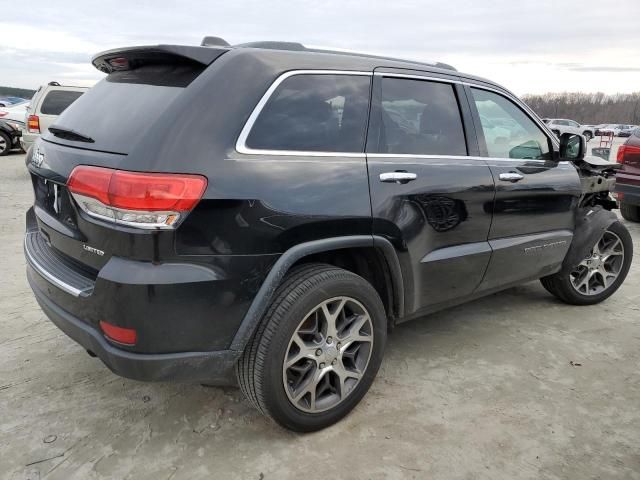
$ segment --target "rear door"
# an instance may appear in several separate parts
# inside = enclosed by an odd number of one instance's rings
[[[490,170],[483,159],[478,158],[478,147],[464,90],[457,77],[388,69],[377,69],[374,76],[373,101],[367,145],[367,156],[373,216],[373,232],[390,240],[398,251],[404,274],[406,314],[410,315],[472,293],[481,281],[490,257],[490,250],[487,239],[491,221],[490,207],[493,201],[494,185]]]
[[[479,85],[469,85],[467,90],[476,123],[481,153],[486,157],[496,185],[496,195],[492,206],[493,218],[488,240],[493,250],[491,262],[481,286],[482,290],[491,289],[543,276],[556,271],[564,258],[572,239],[575,211],[581,191],[580,179],[574,166],[567,162],[558,162],[554,153],[555,143],[526,107],[507,93]]]

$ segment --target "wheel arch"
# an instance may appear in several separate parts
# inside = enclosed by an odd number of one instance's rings
[[[609,226],[618,220],[617,215],[599,205],[594,207],[587,207],[579,208],[576,213],[576,223],[570,248],[566,255],[562,265],[563,270],[572,270],[589,252],[595,243]]]
[[[230,346],[232,350],[242,351],[255,331],[270,303],[276,290],[287,273],[297,265],[313,262],[328,263],[360,275],[371,283],[380,295],[387,311],[387,317],[391,323],[404,315],[404,291],[401,267],[394,247],[387,239],[378,236],[364,235],[335,237],[306,242],[295,246],[283,253],[274,264],[248,309]]]

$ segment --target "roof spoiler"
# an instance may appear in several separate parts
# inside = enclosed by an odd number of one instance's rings
[[[196,63],[206,67],[229,49],[224,47],[214,47],[171,45],[157,45],[153,46],[142,46],[112,49],[96,54],[92,59],[92,64],[99,70],[108,74],[114,71],[129,70],[144,64],[157,63]]]

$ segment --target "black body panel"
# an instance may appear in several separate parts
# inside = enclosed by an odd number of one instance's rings
[[[192,79],[173,90],[167,101],[134,131],[91,128],[92,143],[45,133],[28,155],[27,162],[36,194],[35,207],[27,213],[28,249],[33,258],[28,267],[28,279],[44,311],[58,326],[120,374],[139,379],[183,379],[213,383],[225,376],[255,330],[286,271],[308,256],[333,251],[367,249],[379,252],[384,261],[391,302],[387,313],[392,321],[401,321],[549,273],[560,266],[571,240],[579,185],[575,169],[570,164],[514,161],[510,163],[488,158],[478,142],[478,125],[464,83],[472,83],[499,90],[495,84],[445,69],[376,58],[303,51],[193,47],[182,49],[164,46],[105,52],[94,60],[104,67],[113,56],[198,64]],[[239,142],[246,123],[276,80],[295,71],[349,72],[372,79],[366,143],[361,152],[328,152],[252,151]],[[88,165],[138,172],[199,174],[207,177],[208,185],[201,200],[175,230],[142,230],[92,218],[80,210],[65,186],[74,167]],[[382,122],[380,81],[384,75],[419,76],[451,85],[463,128],[464,143],[456,155],[379,153],[373,146],[380,139]],[[83,111],[102,101],[99,87],[68,108],[58,122],[82,133]],[[129,347],[109,343],[98,328],[100,320],[138,331],[139,342]],[[61,275],[74,285],[83,285],[81,275],[93,285],[86,295],[73,295],[46,277],[48,273]],[[408,183],[381,183],[380,174],[399,171],[416,173],[417,179]],[[503,186],[497,179],[501,171],[524,171],[527,181]],[[64,273],[48,260],[57,259],[68,269]],[[42,161],[33,162],[36,150]],[[126,88],[126,78],[117,86]]]

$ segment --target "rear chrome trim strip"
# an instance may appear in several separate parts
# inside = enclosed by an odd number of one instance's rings
[[[76,297],[84,297],[88,296],[92,293],[91,289],[79,289],[70,285],[48,272],[43,266],[38,263],[29,250],[27,243],[27,236],[39,233],[37,232],[29,232],[25,235],[24,246],[24,250],[28,261],[34,270],[44,278],[62,290]]]

